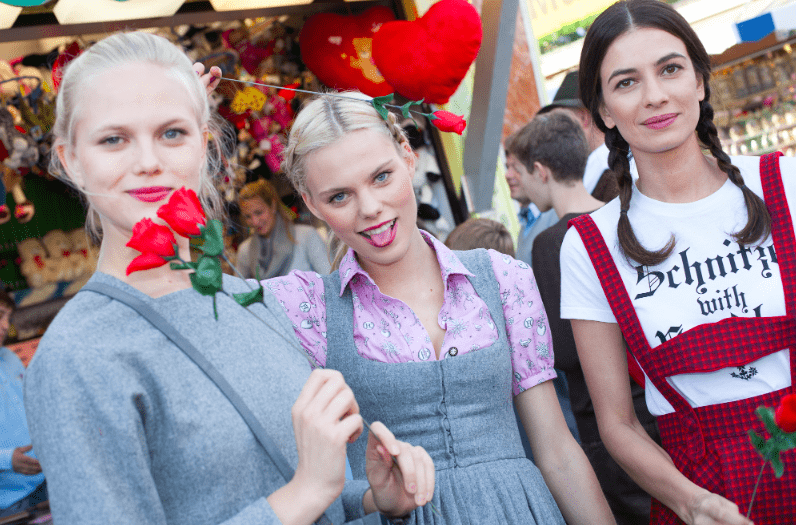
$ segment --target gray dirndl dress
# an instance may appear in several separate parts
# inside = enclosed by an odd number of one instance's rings
[[[436,470],[436,483],[433,501],[441,516],[428,505],[413,511],[408,524],[537,524],[541,525],[564,524],[564,520],[537,467],[525,457],[513,409],[512,384],[512,368],[499,289],[488,254],[485,250],[457,252],[457,256],[474,275],[469,277],[477,293],[485,302],[498,328],[499,338],[492,346],[438,361],[395,363],[376,362],[359,356],[353,337],[353,303],[349,287],[341,297],[338,271],[324,277],[328,344],[327,367],[341,372],[354,392],[362,415],[368,421],[381,421],[401,440],[424,447],[433,459]],[[349,445],[348,456],[355,479],[365,479],[365,452],[368,437],[366,431],[355,443]]]

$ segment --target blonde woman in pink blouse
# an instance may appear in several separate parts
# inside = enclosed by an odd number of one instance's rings
[[[340,268],[324,278],[313,272],[297,272],[263,282],[285,309],[302,344],[317,366],[340,370],[355,393],[363,418],[383,421],[400,439],[425,448],[435,461],[436,483],[432,503],[407,515],[408,523],[475,523],[558,524],[615,523],[589,463],[566,426],[550,379],[554,378],[552,344],[545,312],[529,265],[494,251],[453,252],[416,226],[417,209],[411,182],[416,157],[392,115],[385,122],[367,101],[324,95],[310,102],[297,117],[290,134],[283,167],[313,214],[326,222],[343,245],[335,259]],[[524,456],[511,401],[515,402],[539,468]],[[355,478],[365,477],[365,464],[357,458],[365,442],[362,438],[348,452]]]

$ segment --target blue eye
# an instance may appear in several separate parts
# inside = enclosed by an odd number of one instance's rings
[[[121,137],[115,136],[110,136],[100,141],[101,144],[114,145],[118,145],[121,141]]]
[[[374,181],[379,182],[384,182],[388,179],[390,172],[385,171],[380,173],[375,176]]]
[[[342,202],[345,198],[345,193],[340,192],[330,197],[329,202],[332,203],[338,203]]]
[[[168,139],[175,139],[184,134],[186,133],[183,130],[179,129],[169,129],[164,133],[164,137]]]

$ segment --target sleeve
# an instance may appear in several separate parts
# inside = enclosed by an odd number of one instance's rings
[[[324,292],[324,284],[320,275],[314,272],[305,272],[294,270],[286,276],[272,278],[261,282],[262,286],[271,292],[286,314],[302,347],[310,357],[315,367],[325,367],[326,363],[327,348],[326,329],[326,310]]]
[[[0,449],[0,472],[4,471],[8,471],[12,470],[12,460],[14,448],[10,449]]]
[[[0,346],[0,357],[9,364],[8,377],[16,381],[18,377],[24,376],[25,372],[25,367],[14,352],[7,348]],[[13,453],[16,447],[10,448],[0,448],[0,472],[5,471],[11,471],[13,467],[12,461],[13,457]],[[0,444],[4,441],[2,436],[3,430],[0,430]],[[9,403],[9,398],[4,401]]]
[[[326,245],[316,230],[312,227],[305,241],[305,248],[308,260],[313,271],[323,275],[329,274],[331,270],[331,266]]]
[[[538,384],[556,377],[552,342],[547,318],[532,271],[529,265],[493,250],[488,250],[497,282],[499,286],[509,345],[512,353],[513,381],[513,393],[516,395]]]
[[[113,523],[117,525],[166,524],[166,516],[150,468],[150,457],[143,421],[156,416],[147,409],[148,397],[129,366],[94,353],[91,360],[76,358],[72,347],[52,355],[38,355],[29,369],[25,383],[25,403],[31,435],[46,477],[51,508],[57,522],[62,525],[102,525]],[[275,524],[280,523],[264,496],[260,497],[222,525]]]
[[[560,314],[562,319],[570,319],[591,320],[609,323],[617,323],[587,251],[577,230],[573,227],[567,231],[562,245],[560,258],[561,274],[561,310]]]
[[[365,480],[346,480],[345,486],[342,495],[342,501],[345,514],[345,520],[348,522],[363,518],[365,514],[362,502],[365,493],[370,487],[369,483]]]

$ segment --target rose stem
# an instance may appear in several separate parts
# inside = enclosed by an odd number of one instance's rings
[[[765,469],[768,460],[764,458],[763,465],[758,476],[755,484],[750,502],[747,513],[746,518],[749,519],[756,494],[757,489]]]

